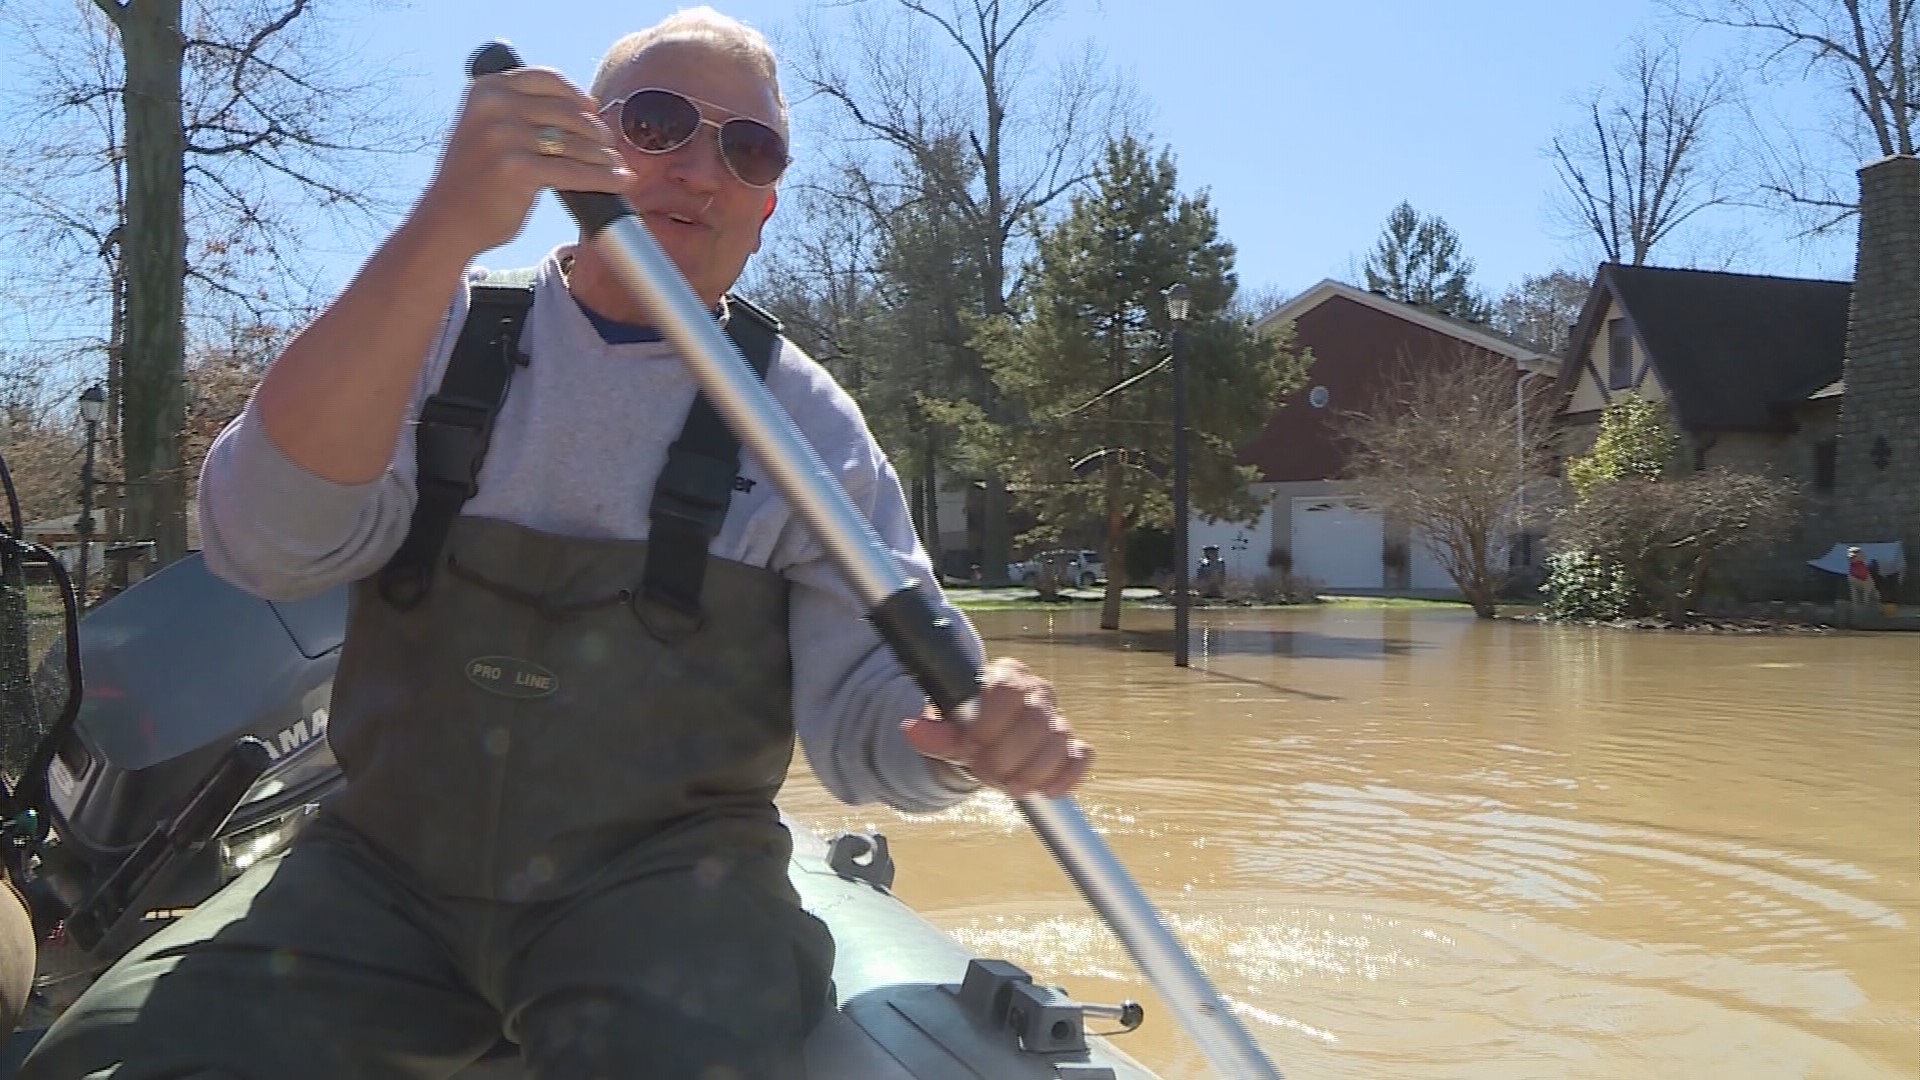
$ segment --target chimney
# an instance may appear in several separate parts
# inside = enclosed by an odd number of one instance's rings
[[[1861,169],[1858,251],[1844,366],[1844,390],[1839,419],[1834,507],[1835,542],[1904,541],[1910,568],[1902,590],[1913,595],[1920,572],[1912,568],[1920,558],[1920,399],[1920,157],[1903,155],[1885,158]]]

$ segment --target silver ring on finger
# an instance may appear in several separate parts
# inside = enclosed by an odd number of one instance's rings
[[[562,156],[566,151],[565,132],[556,125],[542,125],[538,130],[537,152],[543,156]]]

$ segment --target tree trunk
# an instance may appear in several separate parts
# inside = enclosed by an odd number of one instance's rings
[[[125,477],[122,437],[122,420],[126,318],[126,281],[124,252],[114,255],[110,272],[111,310],[106,389],[107,404],[103,427],[105,460],[120,467],[121,479]],[[102,500],[106,504],[107,533],[110,543],[125,536],[125,484],[121,483],[107,489]]]
[[[909,506],[910,519],[922,546],[932,552],[926,521],[926,504],[924,484],[920,477],[907,477],[905,483]]]
[[[990,463],[982,472],[982,496],[979,502],[982,547],[981,558],[985,582],[989,584],[1005,584],[1006,567],[1012,560],[1011,496],[1005,475]],[[978,376],[979,392],[977,398],[992,420],[1001,420],[991,379],[983,370]],[[987,304],[989,315],[1004,313],[1005,305],[998,292],[998,280],[992,283]]]
[[[1461,579],[1458,583],[1478,619],[1495,619],[1498,588],[1498,579],[1490,567],[1488,536],[1484,528],[1469,535],[1466,554],[1472,561],[1462,567]],[[1416,536],[1414,543],[1421,542]]]
[[[1492,619],[1496,617],[1496,592],[1484,574],[1475,574],[1470,578],[1471,586],[1463,590],[1476,616],[1482,619]]]
[[[984,253],[983,314],[990,320],[1006,313],[1005,279],[1006,200],[1002,185],[1002,131],[1006,110],[1000,94],[998,56],[982,71],[986,116],[986,145],[982,170],[988,223],[991,233]],[[985,470],[984,526],[982,559],[993,577],[1003,577],[1012,552],[1011,501],[1005,477],[996,467]],[[982,372],[983,393],[979,400],[991,419],[1003,422],[992,380]]]
[[[183,133],[181,0],[141,0],[113,12],[122,34],[126,79],[127,221],[122,246],[126,268],[127,316],[123,370],[124,408],[123,449],[128,498],[126,531],[131,538],[156,540],[158,565],[178,560],[186,551],[185,478],[181,471],[180,427],[184,413],[184,281],[186,260],[183,206],[185,138]]]

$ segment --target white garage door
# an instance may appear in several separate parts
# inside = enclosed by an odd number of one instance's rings
[[[1292,546],[1294,575],[1315,580],[1328,589],[1353,588],[1379,589],[1384,585],[1382,514],[1350,499],[1335,498],[1294,498],[1292,506]]]

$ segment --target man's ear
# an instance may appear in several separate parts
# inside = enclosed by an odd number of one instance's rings
[[[776,193],[770,190],[767,195],[764,205],[761,220],[757,229],[753,249],[755,253],[760,252],[763,239],[764,227],[773,214],[778,204],[778,198]]]

